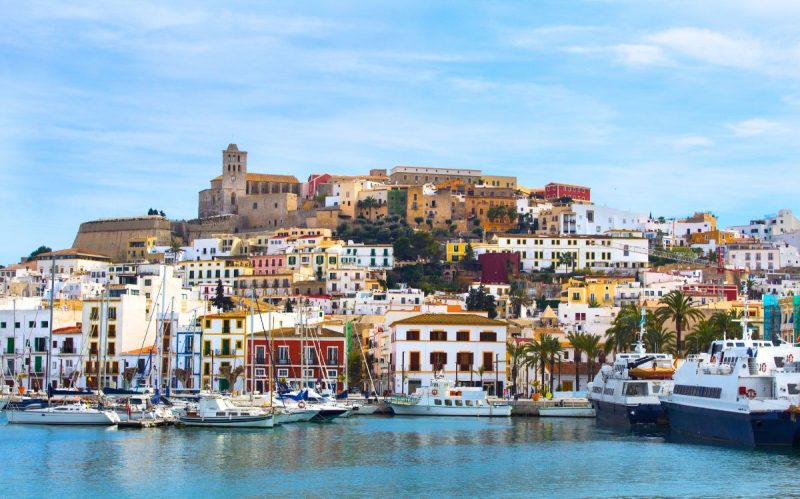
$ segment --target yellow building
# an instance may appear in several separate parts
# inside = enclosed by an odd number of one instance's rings
[[[717,246],[725,245],[736,242],[739,236],[735,231],[717,230],[710,231],[690,234],[690,244],[710,244],[713,240]]]
[[[633,282],[635,278],[629,277],[589,277],[587,276],[570,278],[567,283],[562,284],[561,302],[571,304],[586,304],[595,303],[599,306],[613,306],[615,294],[617,286]]]
[[[489,252],[490,247],[495,252],[497,248],[497,245],[489,243],[473,242],[465,242],[448,242],[446,246],[446,261],[449,263],[455,263],[464,260],[466,254],[467,246],[471,244],[475,257],[476,261],[479,254]]]
[[[233,311],[203,316],[199,319],[202,330],[202,355],[201,386],[207,389],[212,389],[221,391],[236,390],[241,392],[244,385],[244,374],[237,379],[232,387],[225,371],[235,372],[238,367],[245,367],[246,351],[246,342],[248,323],[248,314],[244,311]]]

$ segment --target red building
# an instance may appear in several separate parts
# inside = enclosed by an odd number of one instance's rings
[[[687,296],[696,304],[702,304],[723,301],[736,301],[738,294],[737,286],[734,284],[686,284],[681,289],[682,293]]]
[[[272,275],[285,273],[285,262],[286,256],[282,254],[283,255],[265,255],[251,256],[250,261],[254,275]]]
[[[326,183],[330,180],[332,176],[326,173],[321,174],[312,174],[309,176],[304,189],[306,199],[313,199],[316,195],[316,191],[319,186]]]
[[[306,333],[301,336],[296,328],[280,328],[256,337],[249,340],[250,361],[254,369],[248,369],[245,374],[246,384],[248,391],[255,383],[255,390],[264,393],[269,389],[270,371],[273,367],[270,359],[274,359],[274,369],[272,375],[273,384],[277,380],[287,383],[290,387],[299,388],[305,380],[306,386],[314,387],[318,385],[324,389],[326,381],[330,388],[338,392],[344,388],[343,380],[346,358],[344,334],[318,326],[307,326]],[[268,355],[269,335],[272,339],[272,353]]]
[[[587,201],[591,201],[590,188],[582,186],[568,184],[554,183],[550,183],[545,186],[545,200],[555,200],[564,197],[568,197],[574,200]]]
[[[486,284],[493,283],[506,283],[510,282],[509,277],[519,274],[520,262],[520,255],[517,251],[512,253],[486,253],[478,255],[478,259],[481,269],[481,282]]]

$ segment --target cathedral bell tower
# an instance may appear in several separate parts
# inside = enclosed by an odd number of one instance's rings
[[[221,198],[222,214],[238,214],[238,203],[241,198],[246,195],[247,183],[246,177],[247,173],[247,152],[239,150],[236,144],[229,144],[226,150],[222,151],[223,155],[222,168]]]

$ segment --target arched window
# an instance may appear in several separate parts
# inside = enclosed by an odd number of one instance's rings
[[[231,205],[235,205],[236,203],[236,195],[234,191],[232,194],[231,192]]]

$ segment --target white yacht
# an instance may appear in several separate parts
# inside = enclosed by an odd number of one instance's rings
[[[638,339],[633,352],[617,354],[613,365],[603,365],[598,373],[588,387],[588,397],[594,406],[599,420],[618,424],[643,425],[666,424],[666,417],[659,397],[668,393],[672,389],[675,360],[671,354],[646,352],[643,341],[644,329],[644,309],[642,309],[642,317]]]
[[[274,415],[257,407],[237,407],[226,397],[218,395],[211,395],[201,397],[197,412],[190,412],[177,418],[180,425],[187,426],[218,427],[230,427],[271,428],[274,424]]]
[[[487,399],[485,391],[479,387],[456,387],[454,383],[442,376],[436,375],[428,387],[420,387],[411,395],[396,395],[389,398],[388,403],[396,415],[453,416],[472,416],[505,417],[510,416],[512,407],[510,404],[492,403]]]
[[[144,395],[140,395],[121,397],[114,397],[112,406],[109,408],[116,412],[122,422],[145,420],[157,420],[174,421],[176,417],[170,408],[159,405],[151,404],[149,395]]]
[[[113,411],[94,409],[80,402],[66,404],[39,408],[30,408],[22,410],[13,410],[7,412],[8,423],[17,424],[69,425],[103,425],[108,426],[115,425],[120,422],[119,416]]]
[[[743,339],[725,339],[713,341],[707,353],[692,356],[675,372],[675,387],[662,401],[669,417],[671,433],[678,437],[750,446],[800,446],[800,347],[787,343],[776,345],[770,341],[753,340],[747,326],[747,300],[742,321]]]

